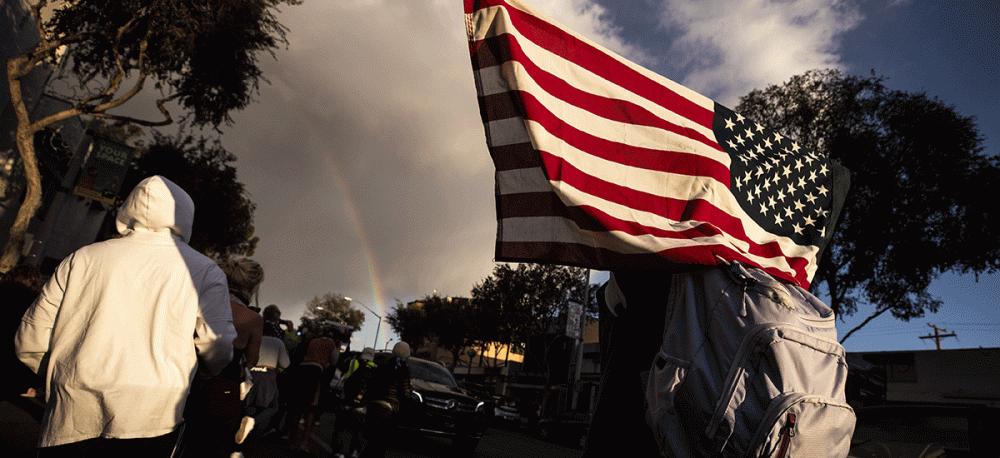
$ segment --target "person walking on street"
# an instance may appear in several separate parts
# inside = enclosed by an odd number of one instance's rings
[[[335,458],[343,458],[347,456],[357,457],[363,443],[362,430],[367,403],[370,398],[367,393],[369,384],[377,366],[373,361],[375,350],[371,347],[365,347],[361,353],[354,356],[347,364],[341,381],[343,388],[343,403],[336,416],[336,420],[332,443],[338,446],[340,453],[334,453]]]
[[[410,380],[410,372],[406,362],[410,355],[410,346],[405,342],[399,342],[394,346],[390,359],[379,365],[369,383],[368,394],[371,398],[367,405],[363,437],[365,444],[360,456],[364,458],[384,458],[393,422],[399,411],[406,408],[405,404],[410,401],[412,394],[412,388]]]
[[[303,359],[293,370],[292,377],[292,388],[294,392],[288,404],[288,421],[285,427],[289,429],[290,438],[289,447],[292,451],[307,454],[311,454],[307,443],[311,433],[316,413],[320,409],[319,402],[323,377],[328,368],[335,368],[340,358],[341,344],[340,337],[328,331],[327,335],[314,338],[303,344],[305,347]],[[299,428],[299,420],[303,420],[303,427]]]
[[[260,264],[249,258],[223,260],[218,264],[226,275],[230,294],[230,308],[237,335],[233,342],[233,359],[220,374],[214,377],[197,379],[186,407],[185,417],[188,423],[182,455],[193,457],[240,456],[239,447],[254,425],[253,417],[244,416],[244,402],[241,396],[241,383],[250,380],[249,369],[257,365],[262,339],[263,317],[247,307],[264,279],[264,272]]]
[[[183,420],[183,409],[196,369],[214,375],[230,362],[236,332],[232,321],[226,277],[216,263],[189,246],[194,212],[193,200],[178,185],[158,175],[143,180],[127,197],[116,218],[116,227],[122,237],[85,246],[66,257],[23,317],[15,339],[18,358],[45,379],[46,409],[41,425],[39,457],[118,456],[168,457],[173,452]]]
[[[254,418],[256,425],[254,429],[260,432],[253,437],[259,437],[274,428],[273,418],[278,410],[280,393],[277,378],[278,370],[287,368],[290,364],[290,358],[283,342],[274,332],[278,331],[273,327],[265,327],[260,349],[260,354],[257,365],[251,369],[253,386],[246,399],[246,412]]]

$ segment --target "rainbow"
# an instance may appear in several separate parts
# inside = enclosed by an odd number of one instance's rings
[[[334,183],[344,197],[344,205],[347,218],[357,235],[364,260],[367,275],[372,293],[370,301],[358,301],[366,306],[370,306],[382,317],[383,325],[388,312],[384,294],[384,288],[380,273],[375,260],[367,232],[362,224],[358,207],[351,193],[344,175],[340,168],[327,156],[333,176]],[[379,342],[380,329],[384,326],[378,326],[373,342]]]

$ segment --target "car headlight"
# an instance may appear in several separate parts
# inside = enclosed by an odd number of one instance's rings
[[[476,407],[475,410],[477,412],[484,413],[485,411],[485,402],[479,402]]]
[[[416,391],[412,391],[410,396],[413,400],[418,402],[423,403],[423,399],[422,395],[418,392]]]

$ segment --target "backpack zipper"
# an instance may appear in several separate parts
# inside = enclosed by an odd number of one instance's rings
[[[781,441],[776,458],[785,458],[791,438],[795,436],[794,428],[796,420],[796,414],[789,412],[787,418],[787,422],[781,434]]]

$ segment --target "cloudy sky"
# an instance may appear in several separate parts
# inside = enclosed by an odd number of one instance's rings
[[[478,111],[460,0],[306,0],[301,6],[284,7],[279,20],[289,28],[289,47],[261,61],[269,85],[263,85],[257,104],[235,115],[235,124],[225,130],[224,145],[238,156],[239,175],[257,204],[256,227],[261,240],[255,257],[267,271],[260,304],[278,303],[287,317],[297,321],[306,300],[330,292],[351,297],[384,317],[398,299],[404,302],[432,294],[463,296],[492,272],[495,234],[493,172]],[[609,0],[537,0],[530,3],[580,33],[642,65],[731,107],[745,93],[815,68],[839,68],[849,73],[885,75],[890,87],[936,95],[967,115],[976,115],[989,152],[1000,152],[1000,125],[994,109],[1000,105],[1000,42],[994,32],[1000,16],[1000,2],[918,2],[900,1],[832,2],[828,0],[739,1]],[[928,321],[959,333],[959,340],[944,341],[946,348],[1000,346],[999,279],[995,276],[968,277],[946,276],[934,286],[946,301],[947,312],[906,324],[882,317],[847,341],[848,351],[932,348],[933,343],[916,338],[929,332]],[[367,321],[354,344],[372,345],[378,318],[367,312]],[[842,334],[860,321],[863,311],[839,324]],[[378,346],[394,337],[383,321]],[[594,282],[607,277],[595,272]]]

